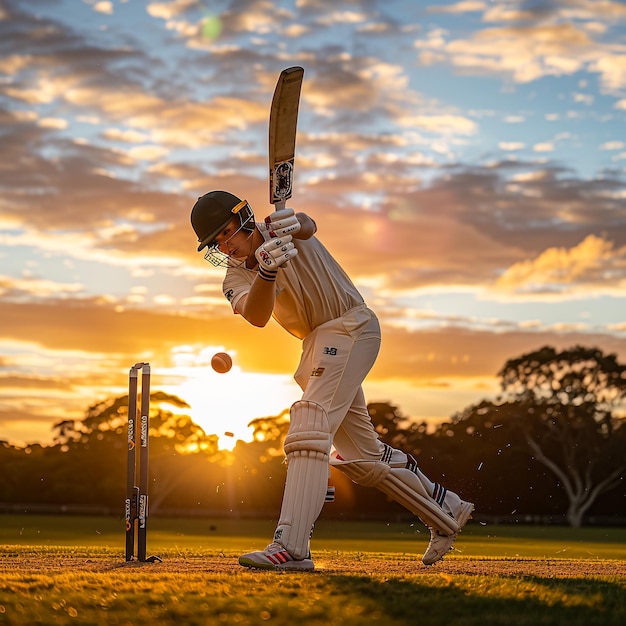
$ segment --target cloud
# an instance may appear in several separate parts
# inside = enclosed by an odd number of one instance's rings
[[[423,38],[415,39],[414,46],[419,52],[419,58],[423,64],[448,63],[466,73],[494,74],[509,77],[519,83],[528,83],[546,76],[573,75],[582,70],[599,74],[605,92],[618,96],[626,83],[626,56],[620,46],[593,39],[593,35],[601,36],[605,30],[597,27],[600,20],[625,19],[626,13],[622,5],[608,2],[594,3],[578,3],[578,11],[570,9],[568,5],[555,2],[547,12],[533,9],[517,10],[511,5],[497,6],[486,9],[483,20],[488,23],[501,23],[505,25],[485,28],[475,32],[467,39],[457,38],[435,27]],[[587,20],[598,20],[590,22],[593,27],[585,28]]]
[[[483,12],[488,5],[486,2],[475,0],[463,0],[447,6],[429,6],[426,11],[433,14],[442,13],[457,14],[475,12]]]
[[[508,151],[514,151],[521,150],[525,148],[525,143],[521,142],[500,142],[498,145],[501,150]]]
[[[96,2],[92,5],[94,11],[100,13],[109,15],[113,15],[113,3],[109,1],[100,1]]]
[[[314,207],[324,204],[313,200],[317,195],[333,202],[325,211],[315,211],[321,237],[356,279],[366,281],[376,280],[379,288],[395,294],[410,293],[429,286],[450,285],[476,287],[491,285],[509,268],[554,247],[572,248],[589,236],[602,237],[602,233],[609,232],[617,250],[626,245],[625,204],[613,198],[614,190],[623,188],[618,179],[580,180],[557,169],[518,161],[506,162],[483,168],[463,168],[436,176],[429,184],[413,189],[402,178],[402,167],[398,168],[394,184],[385,187],[395,189],[367,212],[331,201],[357,186],[366,194],[375,193],[376,183],[369,189],[367,180],[356,181],[349,177],[337,177],[332,181],[320,180],[305,191]],[[345,224],[350,224],[351,233],[362,245],[346,247],[344,243]]]
[[[76,294],[82,292],[85,287],[79,283],[67,283],[29,277],[18,279],[0,275],[0,295],[6,298],[20,298],[24,296],[47,297],[54,295],[58,297],[64,294]]]
[[[464,116],[456,115],[415,115],[411,116],[407,115],[400,119],[402,125],[406,127],[413,128],[426,132],[434,132],[438,134],[473,134],[477,132],[477,127],[476,123]]]
[[[372,376],[378,380],[398,378],[416,381],[463,378],[467,376],[494,377],[507,360],[545,345],[550,345],[561,348],[577,345],[597,346],[609,353],[618,353],[622,361],[626,352],[626,340],[600,334],[582,333],[574,329],[566,332],[548,331],[519,331],[499,332],[495,330],[474,330],[457,327],[424,330],[411,333],[385,326],[383,330],[383,347],[379,358],[372,371]]]
[[[167,2],[149,2],[146,7],[146,11],[150,16],[166,19],[170,19],[181,15],[188,11],[188,10],[197,8],[200,3],[196,0],[172,0]]]
[[[538,152],[553,152],[555,148],[553,143],[551,142],[540,142],[542,143],[538,143],[533,146],[533,151]]]
[[[606,150],[610,151],[615,150],[619,150],[623,149],[626,145],[623,141],[615,140],[611,140],[613,141],[608,141],[601,144],[600,149],[602,150]]]
[[[98,112],[105,120],[123,122],[130,128],[150,135],[154,140],[170,146],[198,147],[210,142],[215,134],[229,128],[244,129],[247,125],[266,120],[267,114],[266,106],[241,98],[216,97],[210,102],[170,102],[149,94],[137,86],[118,91],[109,87],[105,90],[83,86],[78,86],[63,92],[63,98],[74,106]],[[241,114],[233,117],[232,110],[238,110]]]
[[[557,294],[571,293],[588,296],[590,292],[597,295],[601,293],[616,294],[626,292],[626,246],[615,250],[613,243],[597,236],[589,235],[575,247],[569,249],[553,247],[546,250],[534,259],[517,263],[508,268],[495,283],[495,289],[521,294]]]

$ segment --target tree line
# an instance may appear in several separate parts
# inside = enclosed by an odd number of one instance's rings
[[[578,526],[596,521],[610,524],[624,522],[626,507],[626,369],[614,355],[580,345],[560,352],[547,346],[507,361],[498,374],[502,391],[496,399],[484,400],[461,411],[431,431],[425,423],[412,420],[390,403],[372,403],[367,406],[382,440],[414,455],[427,475],[476,503],[475,518],[511,521],[553,521]],[[207,433],[183,412],[190,407],[179,397],[158,391],[151,394],[150,434],[150,514],[201,514],[217,516],[277,516],[280,506],[286,470],[282,445],[289,426],[289,411],[252,420],[252,442],[239,441],[232,451],[218,449],[218,436]],[[0,505],[3,510],[36,510],[43,507],[98,511],[122,516],[126,481],[128,396],[123,396],[92,405],[82,420],[66,420],[55,425],[54,445],[17,447],[3,441],[0,446]],[[336,502],[324,505],[323,517],[404,519],[410,515],[377,490],[358,486],[333,468],[330,481],[336,488]]]

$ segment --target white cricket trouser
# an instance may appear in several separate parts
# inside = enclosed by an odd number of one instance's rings
[[[458,525],[454,518],[447,519],[453,513],[448,500],[457,505],[461,498],[437,485],[421,473],[414,458],[381,442],[370,418],[361,384],[375,362],[380,346],[380,328],[376,316],[365,304],[315,329],[303,342],[303,353],[295,378],[303,390],[302,403],[294,403],[291,414],[289,466],[280,518],[274,536],[297,560],[309,556],[309,539],[312,528],[323,506],[326,478],[321,470],[319,453],[312,454],[323,439],[322,426],[328,428],[334,447],[342,459],[338,467],[354,480],[377,487],[426,520],[429,525],[450,535],[458,531]],[[311,420],[310,415],[328,418]],[[440,501],[435,498],[435,491],[441,495]],[[446,511],[441,508],[448,501]],[[394,480],[388,479],[390,472]]]
[[[301,360],[294,377],[303,391],[302,400],[314,402],[323,407],[327,413],[335,449],[343,458],[380,459],[383,449],[368,412],[365,398],[362,388],[362,383],[375,361],[379,351],[381,338],[379,322],[374,313],[364,304],[350,310],[341,317],[320,326],[304,339]]]

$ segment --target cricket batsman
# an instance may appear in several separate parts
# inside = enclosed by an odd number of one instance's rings
[[[438,561],[451,549],[456,537],[471,516],[474,506],[424,475],[414,457],[381,441],[369,416],[362,385],[379,352],[381,337],[379,322],[341,266],[316,236],[317,226],[310,216],[285,208],[274,212],[262,222],[256,222],[249,203],[226,191],[212,191],[199,198],[192,209],[191,222],[198,239],[198,252],[206,249],[205,258],[214,265],[227,268],[222,289],[234,312],[256,327],[264,327],[272,316],[286,331],[302,340],[302,356],[294,378],[302,390],[302,398],[290,407],[290,425],[284,446],[288,467],[279,520],[271,543],[264,549],[239,556],[241,566],[269,570],[314,570],[309,542],[326,496],[331,463],[356,483],[377,488],[420,518],[430,530],[430,541],[421,561],[428,566]]]

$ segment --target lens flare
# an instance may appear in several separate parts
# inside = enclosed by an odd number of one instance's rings
[[[222,30],[222,23],[219,16],[211,14],[206,14],[201,21],[201,33],[203,38],[209,40],[214,40],[218,38]]]

